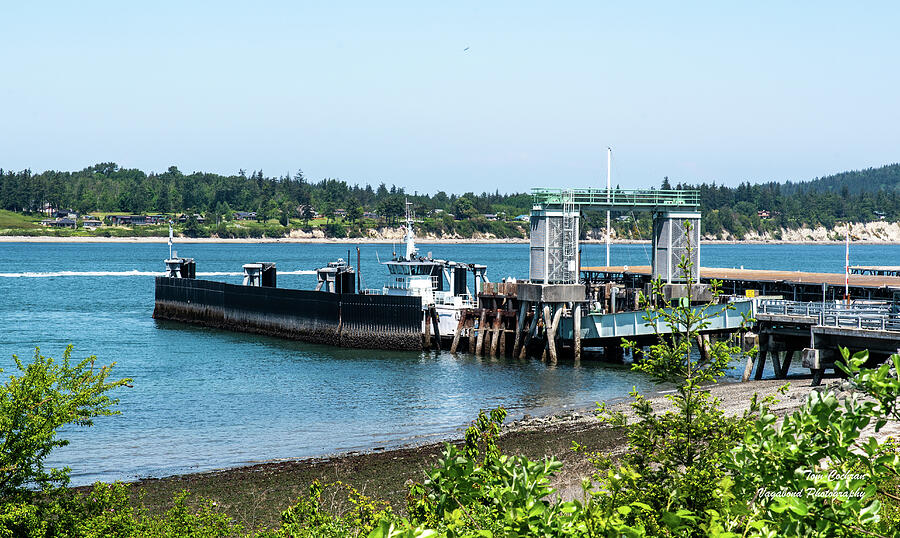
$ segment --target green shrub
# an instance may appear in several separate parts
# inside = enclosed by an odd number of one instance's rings
[[[343,238],[347,236],[347,232],[346,228],[342,223],[338,222],[333,222],[325,225],[323,229],[326,237]]]
[[[393,520],[394,516],[387,503],[374,500],[360,493],[352,487],[339,481],[334,483],[323,485],[315,480],[309,489],[309,496],[299,498],[297,503],[281,514],[282,527],[270,536],[297,538],[337,538],[367,536],[383,520]],[[321,497],[323,492],[328,489],[334,490],[332,494],[342,494],[344,502],[349,508],[337,514],[324,509]]]
[[[289,228],[284,227],[278,224],[270,224],[265,227],[264,232],[264,236],[270,238],[281,238],[285,237],[288,232],[289,234]]]
[[[868,352],[859,352],[852,357],[843,349],[844,363],[838,365],[850,375],[855,386],[868,396],[862,399],[855,394],[840,402],[833,393],[813,391],[802,407],[788,416],[778,426],[777,418],[766,406],[762,406],[759,418],[747,432],[742,443],[733,449],[726,466],[734,478],[733,494],[738,498],[751,499],[749,506],[736,513],[746,519],[744,526],[750,526],[763,534],[770,533],[787,536],[855,536],[874,533],[878,529],[900,535],[900,527],[882,525],[881,511],[883,502],[892,503],[886,518],[896,520],[898,500],[896,486],[900,471],[900,455],[894,442],[880,443],[873,437],[861,438],[862,430],[872,424],[877,433],[890,418],[900,421],[900,379],[889,371],[893,365],[900,372],[900,356],[894,355],[889,362],[874,370],[861,368],[868,358]]]
[[[58,432],[64,425],[92,426],[94,417],[118,414],[113,408],[119,401],[108,397],[107,392],[129,383],[128,379],[108,381],[112,366],[95,367],[96,356],[89,357],[75,364],[70,361],[72,346],[65,349],[61,363],[44,356],[36,348],[32,361],[27,364],[14,355],[13,359],[20,375],[11,375],[5,384],[0,387],[0,433],[3,449],[0,453],[0,498],[7,501],[20,499],[31,500],[38,491],[45,495],[69,483],[68,469],[45,469],[44,461],[53,449],[67,445],[68,441],[58,437]]]

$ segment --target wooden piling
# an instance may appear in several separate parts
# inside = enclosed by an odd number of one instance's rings
[[[525,319],[528,312],[529,301],[523,301],[520,305],[518,315],[516,321],[516,329],[514,338],[514,342],[512,354],[514,357],[518,357],[520,345],[522,341],[522,333],[524,330],[526,319]]]
[[[814,386],[819,386],[821,383],[824,376],[825,368],[820,368],[816,369],[811,369],[812,376],[812,380],[811,385]]]
[[[450,346],[450,353],[456,353],[457,348],[459,348],[459,339],[462,335],[463,329],[466,325],[466,312],[464,311],[459,313],[459,323],[456,324],[456,334],[453,335],[453,342]]]
[[[475,347],[475,356],[481,356],[483,351],[484,338],[484,334],[486,330],[485,324],[486,320],[486,309],[481,309]]]
[[[781,367],[781,353],[774,350],[770,352],[775,379],[784,379],[784,374]]]
[[[576,305],[573,311],[573,325],[574,347],[574,359],[576,363],[580,361],[582,349],[581,340],[581,304],[576,304]]]
[[[754,361],[754,358],[752,354],[748,354],[747,359],[742,377],[742,382],[745,382],[749,380],[751,375]]]
[[[468,315],[468,310],[463,310],[460,314],[460,318],[458,324],[452,343],[450,350],[450,352],[455,354],[457,351],[460,339],[465,326]]]
[[[504,314],[502,321],[500,325],[500,335],[499,348],[498,352],[500,356],[507,356],[507,350],[508,332],[507,327],[509,318]]]
[[[752,354],[748,354],[742,378],[742,382],[749,381],[756,357]],[[742,332],[739,337],[741,344],[741,351],[746,352],[753,348],[751,341],[753,335],[752,333]]]
[[[433,328],[433,334],[435,342],[435,347],[437,351],[441,351],[441,337],[439,325],[439,316],[437,312],[435,307],[431,306],[429,311]]]
[[[558,360],[556,342],[556,334],[558,327],[564,308],[560,305],[554,313],[550,324],[547,331],[547,347],[551,364],[556,364]],[[549,318],[549,308],[545,306],[545,313]]]
[[[494,313],[494,319],[492,325],[492,330],[493,332],[490,347],[490,355],[493,357],[497,357],[499,339],[501,331],[501,323],[502,319],[499,307]]]
[[[701,360],[705,362],[709,360],[709,349],[710,351],[709,335],[698,334],[696,337],[698,348],[700,354]]]
[[[550,310],[550,306],[545,304],[542,309],[543,319],[542,318],[545,333],[544,336],[544,347],[541,358],[542,361],[546,361],[547,359],[549,344],[549,336],[550,330],[552,326],[552,318]]]
[[[535,311],[530,324],[528,330],[525,334],[524,340],[519,351],[518,358],[523,359],[526,357],[528,346],[530,343],[537,330],[537,326],[540,316],[540,305],[535,305]]]
[[[424,332],[424,336],[423,349],[428,349],[432,346],[431,335],[431,326],[430,311],[426,310],[423,314]]]

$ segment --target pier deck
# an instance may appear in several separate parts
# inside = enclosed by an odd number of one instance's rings
[[[722,281],[722,292],[741,295],[750,289],[756,290],[760,295],[781,295],[786,299],[801,301],[813,301],[822,299],[824,290],[828,299],[842,298],[846,276],[842,273],[826,273],[724,268],[711,268],[701,267],[700,272],[701,281],[707,282],[713,279]],[[892,299],[894,291],[900,291],[900,276],[864,274],[850,274],[849,281],[851,297],[861,299]],[[602,282],[612,280],[623,281],[635,287],[642,287],[643,282],[649,282],[651,271],[649,266],[581,267],[582,278],[588,282]]]
[[[850,266],[849,271],[851,274],[866,275],[887,276],[900,277],[900,267],[896,266]]]
[[[814,385],[819,383],[825,370],[834,368],[836,359],[840,356],[840,348],[847,348],[851,353],[863,350],[869,351],[870,357],[875,362],[881,362],[900,348],[900,319],[890,303],[875,304],[867,303],[857,303],[848,305],[841,303],[806,303],[778,300],[757,300],[755,311],[755,327],[759,334],[759,354],[755,359],[757,366],[755,378],[760,380],[767,357],[770,355],[777,379],[785,377],[793,357],[799,352],[803,360],[803,366],[811,369]],[[745,380],[750,376],[754,359],[750,358],[743,376]]]

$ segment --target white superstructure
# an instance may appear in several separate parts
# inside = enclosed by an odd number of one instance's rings
[[[423,309],[434,307],[439,317],[439,329],[442,337],[455,335],[462,309],[476,307],[476,296],[484,282],[488,281],[486,277],[486,265],[467,264],[432,258],[430,254],[425,257],[419,256],[415,245],[414,220],[410,202],[406,201],[406,214],[405,255],[385,263],[392,278],[382,291],[384,295],[418,296],[422,298]],[[474,294],[468,285],[467,276],[470,271],[474,274]]]

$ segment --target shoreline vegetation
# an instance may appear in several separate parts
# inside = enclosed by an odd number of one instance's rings
[[[143,478],[130,482],[132,498],[141,500],[151,513],[162,513],[171,508],[173,495],[184,489],[212,501],[246,528],[269,528],[279,525],[279,514],[307,492],[313,481],[328,482],[341,481],[363,493],[398,506],[404,503],[408,483],[423,480],[426,471],[438,462],[446,442],[460,447],[464,441],[460,435],[445,441],[292,460],[265,461],[241,466],[155,478]],[[606,424],[595,416],[595,409],[579,409],[534,417],[528,416],[504,425],[498,443],[504,454],[526,457],[533,460],[554,457],[563,463],[562,471],[552,478],[551,484],[563,500],[579,500],[582,496],[581,480],[591,474],[593,467],[586,453],[573,450],[573,444],[616,458],[627,451],[627,438],[623,429]],[[780,418],[801,408],[810,392],[834,390],[842,397],[848,397],[846,382],[836,377],[819,387],[810,387],[809,376],[798,376],[787,379],[720,383],[709,388],[710,395],[720,399],[725,416],[737,416],[749,409],[753,393],[758,393],[759,398],[775,394],[780,401],[770,408]],[[649,395],[647,399],[662,413],[671,408],[666,399],[666,390]],[[900,437],[900,424],[894,423],[879,433],[879,438]],[[609,411],[630,413],[632,398],[608,406]],[[784,394],[778,394],[778,389],[788,381],[792,384]],[[88,493],[90,486],[75,488]]]
[[[405,228],[397,225],[380,225],[373,221],[352,223],[342,219],[317,218],[307,224],[293,220],[286,226],[274,219],[267,221],[223,221],[216,224],[203,225],[194,216],[183,223],[176,222],[173,231],[178,243],[284,243],[397,244],[404,241]],[[157,219],[155,224],[131,225],[98,224],[96,228],[84,228],[85,216],[70,220],[65,228],[52,224],[40,225],[40,215],[24,215],[0,209],[0,242],[145,243],[159,243],[168,241],[169,229],[165,219],[177,220],[177,215],[127,217],[123,218]],[[822,226],[812,228],[802,227],[762,232],[751,231],[738,236],[729,233],[703,234],[702,239],[705,244],[832,244],[843,243],[847,237],[855,244],[900,244],[900,222],[876,221],[861,223],[840,223],[829,229]],[[490,221],[478,217],[470,220],[437,219],[429,218],[417,222],[415,231],[419,242],[442,244],[528,243],[528,222],[522,220]],[[612,231],[611,242],[618,244],[646,244],[650,242],[649,232],[620,230],[617,225]],[[581,242],[585,244],[606,243],[606,233],[604,228],[587,228],[582,232]],[[109,223],[118,217],[98,213],[97,218]],[[42,219],[46,224],[58,221]]]
[[[332,178],[310,181],[300,171],[282,176],[265,176],[261,170],[228,175],[200,172],[185,174],[173,166],[161,173],[121,168],[114,162],[100,163],[78,171],[0,171],[0,235],[13,236],[107,237],[168,236],[167,221],[175,220],[177,234],[195,238],[210,237],[250,239],[301,239],[398,240],[404,235],[400,226],[409,203],[417,219],[416,233],[426,240],[484,240],[527,239],[529,229],[528,217],[534,197],[526,192],[411,193],[395,185],[363,186]],[[702,237],[707,240],[795,243],[850,240],[900,244],[900,163],[797,182],[742,183],[736,187],[662,179],[659,190],[695,190],[699,193]],[[652,232],[651,214],[641,211],[613,210],[611,232],[616,239],[648,240]],[[587,240],[602,240],[606,233],[605,212],[585,207],[581,227]],[[644,186],[640,190],[656,190],[655,186]]]
[[[274,243],[295,244],[399,244],[401,239],[357,238],[291,237],[275,238],[221,238],[217,237],[195,238],[179,236],[175,238],[176,244],[270,244]],[[165,244],[169,237],[127,236],[110,237],[98,236],[78,236],[0,235],[0,243],[116,243]],[[807,245],[822,244],[844,245],[844,239],[796,240],[754,239],[732,240],[703,238],[703,243],[708,245],[763,244]],[[420,244],[529,244],[528,238],[450,238],[418,237],[416,241]],[[900,237],[888,240],[882,239],[853,239],[853,244],[884,245],[900,245]],[[619,239],[612,239],[611,244],[650,244],[651,240]],[[602,239],[582,239],[579,243],[601,245],[606,242]]]

